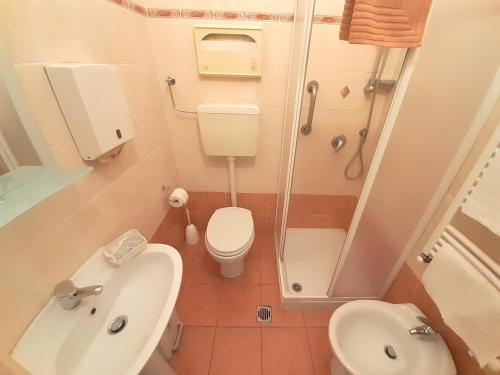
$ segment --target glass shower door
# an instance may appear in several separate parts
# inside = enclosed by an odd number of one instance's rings
[[[290,134],[291,155],[286,163],[283,157],[282,173],[288,173],[288,185],[281,197],[284,208],[279,245],[281,260],[279,264],[283,296],[291,298],[328,299],[328,290],[344,244],[385,120],[407,50],[393,49],[383,49],[368,45],[352,45],[338,39],[341,6],[344,1],[336,0],[327,4],[317,0],[314,12],[310,44],[302,89],[299,115]],[[284,153],[288,142],[285,128]],[[287,106],[287,115],[294,113]]]

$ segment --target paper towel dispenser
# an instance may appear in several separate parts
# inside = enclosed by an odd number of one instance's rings
[[[115,66],[102,64],[52,64],[46,65],[45,69],[55,95],[77,147],[83,159],[88,160],[94,160],[105,154],[109,155],[118,152],[121,145],[130,139],[135,135],[132,121],[123,88],[119,79],[118,70]]]
[[[246,26],[243,28],[232,26],[194,25],[194,33],[199,74],[203,75],[222,76],[259,77],[261,74],[261,36],[262,28],[259,26]]]

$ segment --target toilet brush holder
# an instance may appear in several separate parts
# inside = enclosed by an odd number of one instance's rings
[[[189,214],[189,210],[187,207],[185,208],[188,224],[185,229],[185,239],[187,244],[189,245],[193,245],[199,242],[199,234],[198,230],[195,225],[191,223],[190,212]]]
[[[199,233],[195,225],[193,224],[188,224],[185,229],[185,235],[186,243],[189,245],[193,245],[199,242]]]

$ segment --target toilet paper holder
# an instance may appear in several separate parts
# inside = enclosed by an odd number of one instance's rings
[[[162,184],[161,190],[167,194],[170,206],[176,208],[184,207],[185,212],[187,221],[187,225],[185,229],[185,239],[187,244],[190,245],[196,244],[199,240],[199,233],[196,227],[192,222],[190,213],[187,204],[189,197],[188,193],[184,189],[180,188],[176,188],[170,191],[170,187]]]

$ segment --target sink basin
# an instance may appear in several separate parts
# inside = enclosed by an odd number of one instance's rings
[[[411,304],[394,304],[378,301],[359,300],[348,303],[338,308],[332,315],[329,325],[329,338],[334,352],[343,369],[337,370],[336,374],[377,375],[456,375],[456,369],[448,348],[440,335],[425,336],[411,336],[407,330],[423,324],[416,318],[425,316],[417,307]]]
[[[93,374],[136,374],[140,372],[154,351],[166,327],[174,308],[180,287],[182,271],[182,263],[179,253],[172,247],[160,244],[149,244],[145,250],[120,268],[107,263],[100,250],[94,254],[77,272],[72,278],[76,286],[100,284],[104,286],[103,292],[99,295],[84,298],[78,307],[72,310],[64,310],[56,300],[52,298],[27,329],[12,353],[12,357],[30,372],[39,375],[64,374],[84,375]],[[122,330],[114,334],[108,332],[109,324],[119,316],[126,316],[126,325],[118,325]]]

